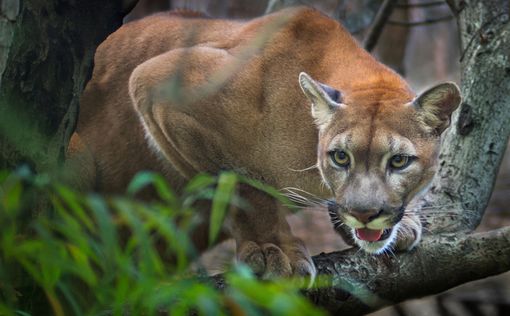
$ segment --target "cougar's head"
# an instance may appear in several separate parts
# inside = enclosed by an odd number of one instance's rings
[[[317,165],[324,182],[335,196],[328,208],[333,219],[339,219],[347,228],[356,244],[366,251],[372,253],[380,253],[392,246],[400,229],[404,229],[401,221],[406,215],[406,208],[411,199],[426,188],[435,172],[441,133],[450,125],[450,116],[460,103],[460,91],[454,83],[443,83],[428,90],[413,100],[390,93],[365,91],[353,97],[347,95],[343,98],[342,93],[333,88],[313,80],[306,73],[301,73],[299,78],[300,86],[312,104],[312,115],[319,130],[318,155]]]

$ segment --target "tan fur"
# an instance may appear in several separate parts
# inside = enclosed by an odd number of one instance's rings
[[[224,169],[232,169],[263,181],[278,188],[296,187],[326,199],[333,195],[340,204],[343,196],[356,196],[356,187],[347,185],[338,173],[330,168],[325,150],[338,135],[354,134],[356,168],[375,167],[370,172],[384,182],[379,154],[388,149],[387,142],[390,135],[403,135],[416,146],[424,172],[405,189],[406,193],[425,185],[432,175],[437,145],[437,135],[427,134],[427,117],[420,121],[412,104],[414,95],[402,78],[378,62],[362,49],[340,25],[317,11],[306,8],[291,8],[247,22],[195,18],[188,19],[166,14],[160,14],[127,24],[109,37],[97,50],[93,76],[83,95],[77,132],[92,154],[97,173],[94,190],[111,193],[122,192],[135,173],[146,168],[162,173],[178,191],[190,177],[201,171],[215,173]],[[234,211],[231,220],[231,233],[236,239],[239,257],[265,276],[291,274],[314,275],[315,271],[309,255],[301,241],[291,235],[290,229],[274,200],[250,188],[242,187],[239,192],[253,205],[253,212]],[[298,75],[304,71],[310,75],[311,87],[303,88],[310,98],[314,79],[341,91],[345,107],[340,111],[324,112],[322,119],[316,111],[311,115],[309,102],[300,89]],[[374,190],[385,193],[391,203],[396,202],[403,193],[395,193],[382,184]],[[350,174],[352,183],[364,183],[356,170]],[[325,94],[319,91],[313,106],[315,110]],[[378,154],[367,154],[367,148],[373,148]],[[297,172],[317,164],[320,170],[315,168]],[[329,188],[322,186],[324,180]]]

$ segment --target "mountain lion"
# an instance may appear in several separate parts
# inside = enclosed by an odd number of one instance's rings
[[[417,215],[407,209],[410,200],[426,188],[435,171],[441,133],[449,126],[451,114],[460,103],[460,91],[454,83],[442,83],[416,97],[403,79],[364,51],[340,24],[313,9],[298,6],[248,21],[232,21],[193,16],[185,13],[162,13],[126,24],[108,38],[97,50],[93,75],[83,94],[77,131],[72,140],[70,151],[73,157],[81,153],[83,185],[105,193],[122,193],[136,171],[153,170],[163,174],[178,192],[191,177],[200,172],[216,173],[222,170],[232,170],[263,181],[279,189],[286,188],[326,201],[335,229],[365,251],[376,254],[392,249],[403,250],[411,249],[420,241],[421,225]],[[293,235],[275,199],[249,187],[241,186],[238,193],[251,204],[252,210],[231,210],[228,233],[236,240],[238,258],[264,277],[295,274],[314,277],[315,268],[308,252],[301,241]],[[207,246],[207,225],[192,237],[200,249]]]

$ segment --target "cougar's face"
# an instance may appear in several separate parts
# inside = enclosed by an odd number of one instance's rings
[[[396,97],[391,94],[384,94],[379,97],[368,95],[355,98],[342,98],[340,93],[334,89],[316,82],[305,74],[300,75],[300,86],[312,102],[312,114],[319,129],[318,156],[317,165],[324,182],[334,195],[328,207],[333,223],[340,221],[344,227],[334,226],[339,230],[348,231],[356,244],[366,251],[372,253],[381,253],[392,246],[399,232],[401,220],[406,216],[406,209],[410,201],[426,188],[435,173],[440,134],[448,126],[451,112],[457,107],[460,100],[458,89],[454,84],[443,84],[429,90],[414,100]]]
[[[434,174],[439,139],[435,137],[427,137],[426,133],[419,130],[410,110],[406,111],[403,104],[400,112],[396,106],[386,114],[387,109],[377,109],[383,105],[376,105],[369,108],[357,108],[355,112],[345,109],[341,119],[335,120],[321,132],[318,150],[318,166],[324,182],[331,190],[334,196],[329,206],[329,210],[332,220],[340,220],[351,233],[353,239],[363,249],[372,253],[378,253],[389,247],[395,241],[399,228],[399,223],[404,216],[409,201],[425,188]],[[403,126],[397,122],[410,122],[409,126]]]

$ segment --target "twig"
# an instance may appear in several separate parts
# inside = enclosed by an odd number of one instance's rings
[[[376,45],[379,38],[383,30],[385,25],[393,11],[396,0],[385,0],[381,6],[367,35],[364,41],[363,46],[367,51],[371,52]]]
[[[449,7],[452,13],[457,18],[460,11],[459,7],[458,9],[455,3],[455,0],[445,0],[445,1]]]
[[[437,6],[446,4],[445,3],[445,1],[431,1],[433,2],[421,3],[414,3],[408,4],[410,3],[402,4],[397,4],[396,3],[395,8],[406,8],[404,9],[411,8],[423,8]]]
[[[391,25],[409,27],[419,26],[426,25],[434,24],[436,23],[448,21],[453,19],[454,17],[452,14],[451,16],[447,16],[435,19],[428,19],[420,21],[413,22],[399,21],[395,21],[389,20],[387,23]]]

